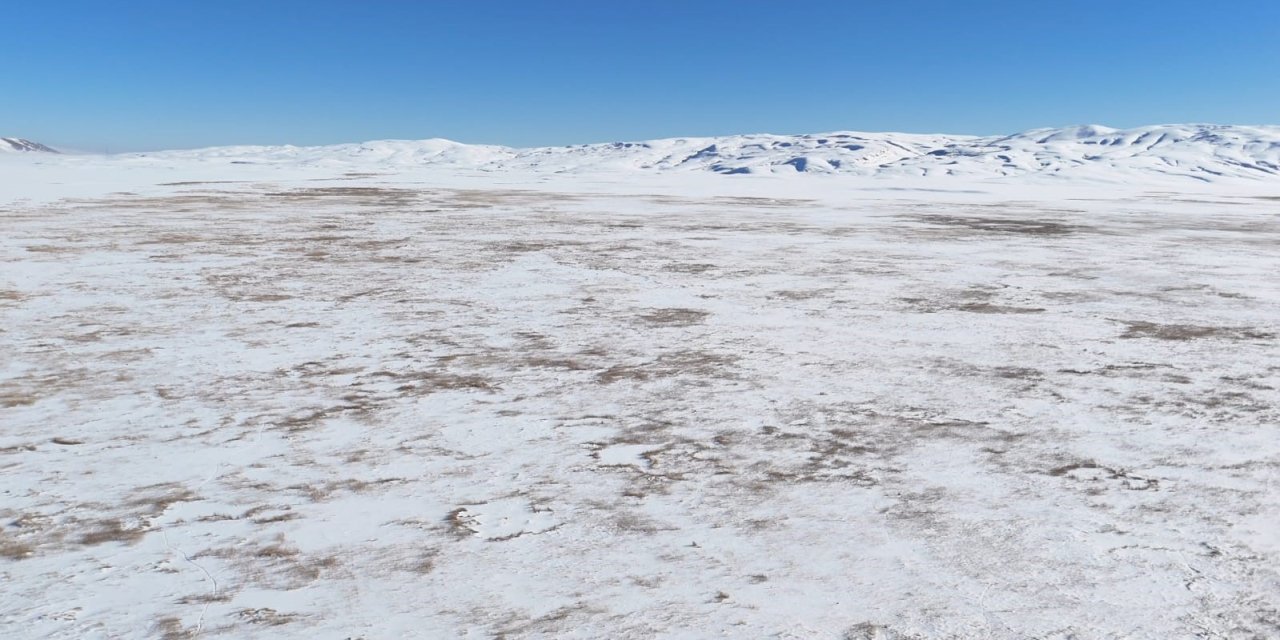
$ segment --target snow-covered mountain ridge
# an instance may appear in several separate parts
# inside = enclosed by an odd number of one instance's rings
[[[763,134],[671,139],[522,149],[483,145],[469,145],[438,139],[415,141],[384,141],[316,147],[227,147],[154,154],[208,160],[221,159],[246,162],[291,162],[314,163],[338,161],[378,165],[439,165],[484,171],[587,172],[615,170],[708,171],[731,175],[813,173],[894,176],[956,175],[983,178],[1045,174],[1122,181],[1148,173],[1213,181],[1224,177],[1280,179],[1280,126],[1154,125],[1124,130],[1097,126],[1039,129],[1006,136],[975,136],[848,132],[799,135]]]
[[[25,139],[8,137],[0,137],[0,152],[33,152],[58,153],[56,150],[45,145]]]
[[[1280,126],[1252,126],[1188,124],[1116,129],[1096,125],[1041,129],[1003,136],[846,132],[798,135],[753,134],[530,148],[464,144],[443,139],[378,141],[311,147],[281,146],[240,146],[130,154],[115,157],[162,162],[183,162],[327,166],[397,170],[426,167],[482,172],[584,173],[628,171],[663,172],[711,172],[729,175],[760,174],[782,175],[829,174],[886,177],[960,176],[975,179],[998,179],[1034,176],[1125,182],[1159,178],[1192,179],[1208,183],[1227,179],[1280,180]]]

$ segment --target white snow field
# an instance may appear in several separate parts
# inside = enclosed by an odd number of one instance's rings
[[[15,152],[0,158],[0,638],[658,638],[909,639],[1280,638],[1280,128],[1188,125],[1120,131],[1090,127],[990,138],[856,134],[753,136],[520,151],[427,140],[311,148],[229,148],[102,157]]]

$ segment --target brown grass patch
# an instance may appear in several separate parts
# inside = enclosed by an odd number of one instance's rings
[[[1149,338],[1161,340],[1180,341],[1208,338],[1221,338],[1238,340],[1269,339],[1275,338],[1275,334],[1250,327],[1234,327],[1164,324],[1142,321],[1120,321],[1127,325],[1127,330],[1119,337],[1128,339],[1139,338]]]
[[[1040,313],[1046,310],[1042,308],[1034,308],[999,305],[983,302],[978,303],[969,303],[963,304],[957,307],[958,310],[972,313],[993,314],[1025,314]]]
[[[38,400],[38,396],[32,393],[16,390],[0,390],[0,407],[9,408],[32,405]]]
[[[992,371],[996,377],[1007,379],[1022,380],[1037,380],[1043,377],[1042,372],[1036,369],[1031,368],[1008,366],[995,367]]]
[[[82,533],[75,539],[77,543],[88,546],[94,546],[110,542],[117,542],[127,544],[133,544],[137,542],[149,532],[149,528],[141,527],[126,527],[123,521],[119,519],[107,519],[98,521],[89,526],[89,530]]]
[[[316,484],[299,484],[286,487],[286,489],[298,492],[316,502],[325,500],[335,493],[342,491],[354,493],[362,493],[378,486],[405,481],[405,478],[393,477],[388,477],[368,481],[354,478],[327,482]],[[286,520],[291,518],[278,518],[278,520]]]
[[[1123,488],[1131,490],[1159,490],[1159,480],[1131,474],[1124,470],[1104,466],[1092,460],[1086,460],[1056,467],[1049,470],[1047,474],[1054,477],[1059,477],[1088,482],[1090,476],[1095,476],[1099,479],[1112,480],[1118,480]],[[1078,471],[1093,471],[1093,474],[1085,474],[1085,477],[1076,477]]]
[[[701,323],[712,314],[706,311],[684,308],[665,308],[653,310],[638,317],[641,321],[652,326],[673,327],[691,326]]]
[[[694,377],[727,379],[731,377],[727,367],[737,361],[736,357],[711,352],[692,350],[664,353],[655,360],[635,365],[615,365],[597,374],[597,381],[604,385],[627,379],[642,381],[652,379],[685,375]]]
[[[243,621],[249,624],[272,626],[279,626],[288,624],[297,620],[299,616],[295,614],[282,613],[270,608],[257,608],[253,609],[243,609],[237,612],[237,616]]]
[[[912,219],[933,225],[960,228],[987,233],[1040,236],[1052,237],[1072,235],[1094,230],[1090,227],[1047,220],[954,216],[935,214],[908,216]]]
[[[454,537],[462,539],[475,535],[478,532],[472,528],[474,525],[474,519],[470,512],[464,507],[459,507],[449,512],[444,519],[449,531]]]
[[[160,640],[183,640],[196,637],[196,628],[188,628],[184,626],[179,618],[173,617],[164,617],[159,619],[152,625],[152,630]]]
[[[525,359],[526,365],[532,368],[541,368],[567,370],[574,371],[591,370],[593,367],[579,360],[571,358],[562,358],[538,356],[534,356]]]
[[[380,371],[369,375],[383,377],[388,377],[404,383],[396,389],[404,393],[427,394],[438,391],[463,390],[494,391],[497,387],[490,380],[482,376],[470,374],[458,374],[436,371],[398,372]]]
[[[20,560],[34,555],[34,547],[27,543],[16,539],[4,532],[0,530],[0,557],[6,558],[12,560]]]
[[[810,290],[781,290],[775,291],[767,297],[772,298],[780,298],[786,300],[797,301],[815,299],[829,296],[833,293],[834,289],[814,289]]]
[[[667,272],[693,274],[699,274],[718,269],[717,265],[708,263],[677,263],[664,266],[662,270]]]
[[[165,233],[136,243],[140,245],[167,244],[187,244],[204,241],[203,237],[187,233]]]

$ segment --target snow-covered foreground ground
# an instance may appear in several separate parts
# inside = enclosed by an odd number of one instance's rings
[[[442,175],[253,174],[254,168],[192,169],[182,181],[121,169],[96,187],[68,172],[67,187],[29,167],[11,172],[0,216],[0,634],[7,638],[975,638],[1253,638],[1280,637],[1280,198],[1260,187],[1192,192],[1088,187],[898,190],[893,181],[857,185],[820,178],[632,177],[615,182],[556,177],[447,179]]]

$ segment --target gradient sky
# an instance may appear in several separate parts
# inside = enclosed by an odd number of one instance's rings
[[[320,144],[390,138],[444,137],[465,142],[523,146],[755,132],[794,133],[845,130],[1006,134],[1035,127],[1093,123],[1121,127],[1172,122],[1280,123],[1280,0],[1219,1],[1149,0],[808,0],[682,0],[340,1],[318,0],[21,1],[5,3],[0,54],[0,132],[69,148],[117,151],[233,144]]]

